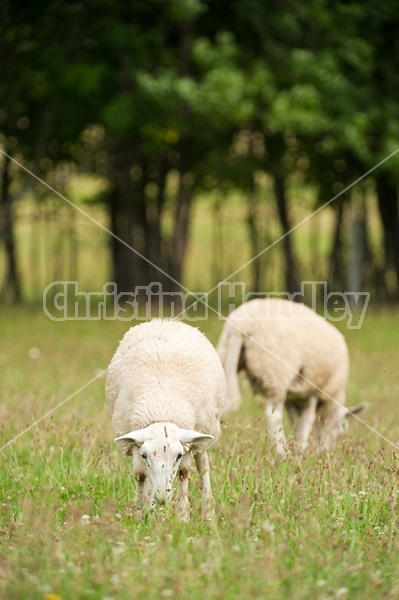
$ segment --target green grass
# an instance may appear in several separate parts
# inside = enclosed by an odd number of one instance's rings
[[[399,452],[361,423],[352,423],[348,437],[340,442],[332,457],[310,455],[302,461],[277,462],[267,446],[263,416],[263,402],[243,384],[244,401],[239,413],[228,416],[220,442],[210,453],[217,517],[214,527],[200,522],[198,479],[193,470],[191,485],[192,518],[189,524],[181,524],[170,509],[144,522],[135,522],[132,504],[134,490],[130,461],[121,456],[115,448],[103,389],[104,381],[101,377],[1,452],[0,489],[0,597],[5,600],[44,600],[53,594],[65,599],[119,600],[173,598],[196,599],[358,599],[399,597],[398,478]],[[52,322],[33,309],[2,309],[0,446],[9,441],[106,367],[128,324],[108,321]],[[353,360],[348,403],[369,400],[370,408],[363,418],[392,442],[399,440],[397,360],[399,313],[368,310],[361,330],[345,330]],[[198,324],[215,343],[222,323],[214,318]],[[40,349],[40,357],[30,351],[32,347]]]

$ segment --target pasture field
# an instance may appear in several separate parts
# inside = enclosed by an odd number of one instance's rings
[[[278,462],[268,448],[263,417],[263,402],[242,382],[244,401],[239,413],[227,416],[220,441],[210,453],[217,516],[214,526],[200,521],[198,479],[193,469],[191,484],[192,520],[182,525],[168,509],[141,523],[134,520],[132,501],[134,490],[130,461],[119,454],[114,445],[102,376],[88,385],[9,446],[3,446],[105,369],[128,324],[110,321],[83,321],[51,322],[37,308],[1,308],[0,387],[1,466],[0,471],[0,597],[4,600],[117,600],[173,598],[195,600],[214,599],[303,600],[399,598],[399,451],[394,444],[399,441],[398,312],[369,309],[360,330],[344,330],[350,349],[352,368],[349,389],[349,405],[366,399],[371,405],[364,418],[380,435],[355,420],[332,456],[310,456]],[[215,344],[223,322],[213,317],[197,324]]]

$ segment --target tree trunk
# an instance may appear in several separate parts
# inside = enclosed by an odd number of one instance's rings
[[[143,285],[142,270],[140,263],[143,260],[136,254],[132,248],[136,249],[134,244],[133,235],[133,227],[135,219],[133,200],[128,191],[129,191],[123,176],[120,173],[118,179],[114,180],[114,184],[109,197],[110,222],[111,230],[116,237],[111,237],[112,274],[113,281],[117,286],[118,292],[133,292],[136,286]],[[136,222],[136,239],[140,237],[137,231],[138,227]]]
[[[252,256],[256,256],[260,252],[259,235],[257,223],[258,222],[257,215],[257,205],[255,192],[253,188],[249,193],[247,204],[248,211],[247,220],[249,231],[251,254]],[[251,262],[252,276],[252,292],[257,293],[261,291],[261,257],[259,257]]]
[[[162,249],[162,231],[161,222],[163,209],[165,202],[166,181],[168,172],[168,167],[165,159],[161,158],[158,170],[157,182],[157,195],[154,201],[150,203],[146,210],[146,229],[147,231],[145,240],[146,244],[146,255],[152,263],[163,270],[168,266],[164,264]],[[161,282],[165,279],[161,271],[149,265],[152,275],[152,280]]]
[[[179,187],[176,200],[175,217],[174,231],[172,243],[170,262],[170,275],[177,283],[170,281],[171,290],[180,291],[180,285],[182,282],[184,263],[188,241],[189,221],[190,213],[192,202],[192,184],[184,181],[184,175],[180,172],[180,178]]]
[[[221,197],[218,195],[212,207],[212,235],[211,250],[212,254],[211,267],[211,283],[209,287],[215,283],[221,281],[222,277],[224,261],[224,243],[222,221],[222,206],[223,206]]]
[[[113,185],[109,198],[109,206],[111,230],[115,236],[111,241],[111,250],[113,273],[113,280],[116,284],[119,292],[134,292],[136,287],[145,287],[154,282],[165,283],[165,278],[162,272],[162,242],[161,217],[164,200],[167,169],[163,166],[159,173],[158,188],[158,196],[154,202],[149,202],[145,193],[145,187],[148,181],[144,175],[140,182],[132,183],[129,167],[120,168],[113,173]],[[141,165],[143,174],[146,170],[146,165]]]
[[[363,269],[365,244],[364,235],[365,228],[363,207],[356,195],[352,200],[350,209],[350,239],[348,259],[346,291],[356,293],[362,291],[363,279]]]
[[[275,195],[279,219],[283,232],[285,236],[282,241],[285,261],[285,278],[286,292],[291,293],[300,292],[299,287],[297,273],[297,269],[292,246],[290,233],[291,229],[287,208],[287,203],[284,180],[278,175],[274,175],[274,185]]]
[[[0,215],[0,229],[4,242],[6,257],[6,276],[4,284],[5,297],[9,297],[13,302],[19,302],[22,300],[20,276],[17,265],[16,247],[14,226],[13,201],[10,191],[10,172],[9,174],[10,160],[7,156],[3,156],[3,167],[1,175]]]
[[[379,210],[384,234],[384,247],[385,263],[384,267],[385,293],[388,299],[399,299],[399,218],[398,195],[397,188],[383,177],[376,179]],[[389,282],[389,273],[393,271],[397,283],[393,287]]]
[[[328,282],[327,280],[328,287],[334,289],[336,285],[340,289],[344,289],[342,277],[343,273],[342,262],[342,227],[344,211],[344,203],[340,202],[337,209],[336,216],[333,239],[332,247],[329,258],[329,267]]]

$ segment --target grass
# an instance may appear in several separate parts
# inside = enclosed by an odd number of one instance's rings
[[[262,400],[253,396],[243,381],[244,402],[239,413],[227,417],[222,437],[211,453],[213,485],[218,514],[214,527],[200,521],[198,478],[193,471],[191,484],[192,518],[189,524],[181,524],[170,509],[147,521],[135,522],[132,507],[134,490],[130,461],[116,452],[103,390],[104,379],[98,379],[1,452],[0,491],[0,597],[5,600],[106,599],[122,600],[141,597],[148,600],[171,597],[185,599],[330,599],[398,598],[399,592],[398,480],[399,453],[388,443],[360,423],[352,423],[349,434],[331,457],[309,455],[302,461],[277,462],[268,447],[264,428]],[[2,313],[0,445],[7,442],[105,368],[128,325],[112,321],[52,322],[36,310],[7,308]],[[361,330],[345,330],[352,358],[352,372],[349,390],[350,404],[367,399],[371,406],[364,419],[392,442],[399,440],[397,413],[397,383],[398,313],[368,310]],[[212,341],[216,342],[222,323],[214,318],[199,324]]]

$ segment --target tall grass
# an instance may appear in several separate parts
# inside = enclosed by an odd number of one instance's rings
[[[103,388],[104,379],[99,378],[1,452],[0,485],[0,597],[5,600],[106,599],[124,600],[141,597],[149,600],[169,597],[185,599],[340,599],[395,598],[399,596],[398,478],[399,455],[393,446],[359,422],[352,422],[349,434],[330,457],[310,455],[301,460],[276,461],[266,441],[262,400],[252,394],[243,380],[243,403],[239,413],[227,416],[219,444],[210,452],[217,516],[213,526],[200,521],[198,478],[193,469],[191,484],[192,517],[189,524],[180,523],[169,508],[140,523],[135,518],[132,504],[134,491],[130,461],[119,454],[114,446]],[[0,445],[8,442],[106,367],[127,324],[107,321],[51,322],[40,311],[2,308]],[[353,360],[348,402],[370,401],[370,408],[363,418],[393,444],[399,439],[397,359],[398,338],[398,313],[369,311],[360,330],[345,330]],[[198,324],[215,343],[223,322],[211,318]]]
[[[53,281],[60,280],[78,281],[80,290],[101,292],[104,282],[112,280],[111,237],[101,227],[110,228],[109,215],[104,204],[100,200],[106,192],[106,182],[95,178],[78,176],[63,185],[52,182],[55,188],[87,214],[88,218],[43,187],[37,188],[34,195],[24,196],[15,206],[15,227],[17,254],[24,298],[31,302],[40,302],[44,288]],[[260,288],[269,291],[283,291],[285,283],[282,244],[277,244],[268,249],[282,234],[269,178],[263,177],[257,193],[255,216],[259,240],[256,249],[251,242],[251,233],[248,226],[248,202],[246,196],[236,191],[223,195],[219,190],[196,197],[191,214],[189,239],[182,283],[194,292],[207,291],[249,261],[254,254],[265,251],[256,261],[260,268]],[[289,187],[289,215],[292,226],[309,219],[290,235],[302,280],[326,280],[329,276],[329,261],[334,235],[334,212],[332,206],[311,217],[316,207],[314,191],[305,186],[291,183]],[[381,227],[375,195],[366,183],[369,246],[376,263],[383,253]],[[161,223],[166,242],[173,229],[173,205],[167,204]],[[249,264],[237,273],[235,279],[244,282],[248,292],[253,284],[253,265]],[[342,236],[345,255],[350,245],[350,232],[351,210],[344,213]],[[0,246],[0,271],[5,273],[6,261],[4,248]],[[354,193],[352,206],[361,200]]]

